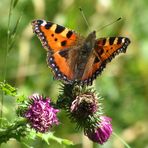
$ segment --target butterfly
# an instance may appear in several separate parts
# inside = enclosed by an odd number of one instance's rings
[[[130,42],[129,38],[125,37],[116,37],[100,38],[96,39],[96,31],[91,31],[86,38],[82,36],[74,31],[67,28],[51,22],[50,21],[40,20],[35,20],[33,21],[32,22],[33,32],[37,35],[41,42],[43,47],[46,49],[47,53],[47,62],[48,66],[52,69],[55,79],[63,80],[65,82],[63,83],[71,84],[75,83],[75,82],[81,85],[92,85],[93,81],[103,70],[106,66],[106,64],[110,62],[114,57],[120,53],[125,53],[128,45],[130,44]]]

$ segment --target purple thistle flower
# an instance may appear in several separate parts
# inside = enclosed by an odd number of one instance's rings
[[[44,98],[38,94],[33,94],[30,98],[29,96],[31,102],[24,116],[27,118],[32,128],[36,129],[35,130],[43,133],[48,131],[50,127],[51,128],[55,123],[57,125],[59,123],[57,118],[56,115],[59,110],[58,109],[54,109],[50,104],[50,102],[51,102],[49,98]]]
[[[111,118],[105,116],[101,116],[100,119],[101,120],[98,127],[94,129],[85,129],[85,134],[88,138],[94,142],[96,142],[100,144],[102,144],[107,141],[110,137],[112,133],[112,131]]]

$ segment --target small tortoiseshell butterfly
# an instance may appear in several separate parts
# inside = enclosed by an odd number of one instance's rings
[[[111,61],[114,57],[120,53],[125,53],[127,47],[130,43],[129,39],[125,37],[114,37],[102,38],[96,39],[96,32],[94,31],[89,34],[86,38],[73,31],[66,28],[57,24],[51,22],[47,22],[44,20],[35,20],[32,22],[33,30],[41,41],[44,48],[46,49],[47,53],[47,63],[52,70],[53,70],[55,78],[58,79],[62,80],[66,83],[71,84],[74,82],[76,82],[82,85],[91,85],[93,81],[102,71],[105,67],[107,63]]]

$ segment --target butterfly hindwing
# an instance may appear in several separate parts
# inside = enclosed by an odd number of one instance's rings
[[[48,66],[52,69],[54,73],[54,77],[57,79],[65,80],[63,81],[67,83],[72,83],[73,76],[73,72],[72,67],[71,68],[67,60],[69,59],[67,58],[69,53],[68,54],[68,50],[62,50],[64,51],[60,51],[53,53],[55,54],[50,55],[50,53],[47,53],[47,62]]]

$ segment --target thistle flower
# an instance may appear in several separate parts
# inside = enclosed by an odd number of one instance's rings
[[[96,122],[97,124],[99,122],[98,115],[99,117],[102,113],[102,107],[101,103],[102,97],[99,96],[96,92],[93,87],[87,87],[83,86],[83,87],[76,84],[71,85],[65,84],[64,83],[61,87],[61,94],[60,94],[58,99],[57,104],[58,107],[63,109],[66,110],[67,113],[72,122],[75,122],[78,129],[81,128],[81,129],[86,128],[92,128],[96,126]]]
[[[82,94],[77,96],[75,100],[72,102],[70,110],[74,117],[75,115],[78,118],[83,118],[83,119],[89,116],[90,115],[91,115],[97,111],[98,104],[97,103],[97,99],[95,95],[91,92],[87,93],[89,92]]]
[[[34,94],[30,97],[30,102],[29,106],[24,115],[28,120],[32,128],[36,129],[35,130],[43,133],[48,131],[50,127],[51,128],[55,123],[56,125],[58,124],[58,120],[56,116],[57,112],[59,111],[58,109],[54,109],[51,105],[50,103],[51,103],[50,99],[48,98],[43,98],[45,97],[38,95],[40,94]]]
[[[100,144],[102,144],[106,142],[110,137],[112,133],[112,131],[111,118],[105,116],[101,116],[100,119],[100,123],[98,123],[98,127],[93,129],[85,129],[84,132],[87,137],[94,142],[96,142]]]

